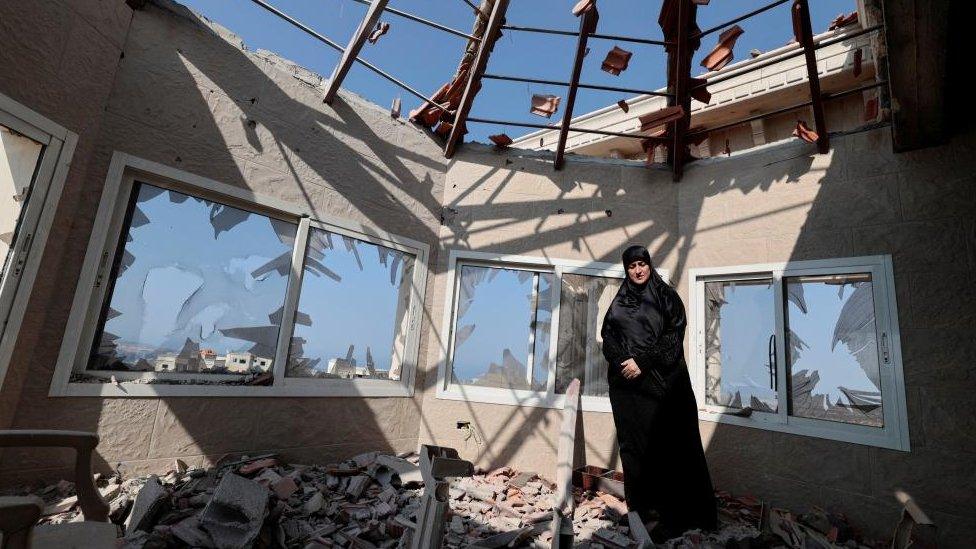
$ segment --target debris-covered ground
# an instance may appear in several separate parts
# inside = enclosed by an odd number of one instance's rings
[[[96,483],[104,499],[110,503],[110,519],[120,527],[123,548],[217,547],[352,548],[359,549],[409,547],[422,494],[422,479],[416,455],[393,456],[372,452],[330,466],[308,466],[283,463],[273,455],[225,459],[210,469],[189,469],[178,459],[173,470],[163,476],[129,478],[96,476]],[[451,482],[450,511],[444,523],[444,547],[550,547],[554,484],[535,475],[506,467]],[[844,516],[816,510],[799,516],[780,509],[768,509],[760,499],[717,492],[722,528],[712,533],[689,532],[658,547],[676,548],[849,547],[881,547],[878,542],[864,542]],[[573,523],[577,546],[591,549],[639,547],[627,527],[626,504],[610,493],[577,490]],[[64,481],[34,492],[48,503],[41,523],[59,523],[83,520],[70,482]]]

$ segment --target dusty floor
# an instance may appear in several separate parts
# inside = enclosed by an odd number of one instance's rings
[[[172,471],[161,477],[96,477],[100,493],[111,505],[110,519],[119,526],[123,548],[211,547],[364,548],[409,547],[423,488],[416,455],[393,456],[370,452],[327,467],[282,463],[275,455],[227,457],[211,469],[189,469],[177,460]],[[444,547],[549,547],[554,484],[530,472],[520,472],[507,467],[451,481],[450,512],[444,526]],[[816,510],[803,514],[769,508],[759,498],[716,492],[721,522],[720,530],[710,533],[690,531],[657,547],[677,548],[792,547],[883,547],[887,543],[862,539],[854,525],[844,515]],[[573,523],[577,548],[639,548],[627,525],[626,505],[611,493],[577,490]],[[17,492],[39,494],[48,504],[42,523],[57,523],[83,520],[70,481],[37,489],[26,487]]]

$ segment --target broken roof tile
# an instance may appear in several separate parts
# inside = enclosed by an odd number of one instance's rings
[[[626,70],[633,53],[615,45],[607,54],[602,64],[602,70],[613,75],[619,75],[622,71]]]
[[[858,15],[857,10],[846,14],[841,14],[836,17],[831,22],[828,30],[833,30],[854,24],[858,22]]]
[[[561,98],[558,96],[551,95],[533,94],[531,101],[531,107],[530,112],[542,117],[549,118],[558,110],[558,106]]]
[[[819,135],[815,131],[808,127],[805,121],[799,120],[797,123],[792,135],[808,143],[814,143],[819,139]]]
[[[401,112],[401,98],[398,97],[393,99],[391,107],[391,117],[395,119],[399,119]]]
[[[489,138],[493,143],[499,147],[507,147],[513,143],[513,141],[505,132],[500,134],[490,135]]]
[[[640,131],[646,131],[661,126],[678,119],[684,115],[684,111],[683,107],[679,105],[668,107],[638,117],[640,124]]]
[[[621,100],[617,102],[617,106],[626,113],[629,112],[629,104],[625,101],[627,100]]]
[[[708,5],[710,1],[711,0],[692,0],[692,3],[698,5]]]
[[[744,32],[742,28],[737,25],[734,25],[720,34],[718,43],[712,51],[701,61],[701,65],[711,71],[716,71],[721,69],[727,65],[733,58],[733,49],[737,40]]]
[[[596,7],[596,0],[580,0],[573,6],[572,11],[573,15],[578,17]]]
[[[706,86],[707,82],[706,78],[690,78],[689,81],[690,93],[691,97],[700,102],[706,104],[710,103],[711,95]]]
[[[367,39],[370,44],[375,44],[381,36],[385,35],[390,29],[390,24],[387,22],[378,22],[375,28],[371,33]]]

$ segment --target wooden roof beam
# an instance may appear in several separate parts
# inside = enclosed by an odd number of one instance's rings
[[[580,26],[572,74],[569,84],[565,103],[562,123],[560,127],[555,155],[554,168],[558,170],[562,169],[564,162],[565,149],[573,113],[583,63],[586,52],[586,47],[589,35],[596,31],[598,16],[597,6],[594,4],[591,8],[582,14],[580,18]]]
[[[813,41],[813,37],[808,0],[794,0],[793,10],[798,18],[801,44],[803,48],[806,62],[811,101],[817,135],[817,145],[819,153],[824,154],[829,151],[829,140],[824,111],[823,101],[818,72],[816,54],[816,48]]]
[[[454,122],[445,145],[444,153],[446,158],[452,157],[464,133],[465,124],[476,94],[480,87],[480,81],[486,69],[489,58],[505,18],[509,0],[496,0],[488,18],[485,30],[478,45],[478,49],[469,71],[468,79],[458,107]]]

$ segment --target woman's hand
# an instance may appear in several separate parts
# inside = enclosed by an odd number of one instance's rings
[[[622,369],[622,374],[625,378],[629,380],[637,377],[642,373],[636,362],[633,358],[629,358],[621,363]]]

